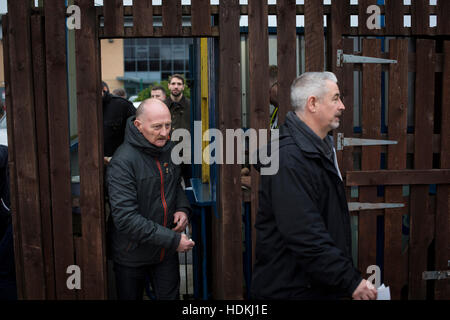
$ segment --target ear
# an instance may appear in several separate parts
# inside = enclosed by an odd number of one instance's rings
[[[135,127],[141,132],[141,131],[140,129],[142,124],[140,120],[136,119],[135,119],[133,123],[134,123]]]
[[[316,112],[316,106],[317,98],[315,96],[311,96],[309,97],[308,97],[306,105],[306,110],[307,108],[309,112],[314,113]]]

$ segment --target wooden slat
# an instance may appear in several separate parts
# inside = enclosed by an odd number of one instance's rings
[[[207,36],[211,34],[211,9],[209,0],[192,0],[191,9],[191,18],[192,32],[192,36]]]
[[[429,34],[429,0],[416,0],[411,2],[411,31],[413,35],[425,35]]]
[[[12,220],[14,236],[14,251],[15,261],[16,279],[17,295],[19,299],[24,299],[25,297],[23,261],[20,220],[17,213],[19,208],[17,203],[18,199],[17,180],[17,173],[15,163],[14,133],[13,126],[14,112],[13,103],[11,95],[11,81],[9,49],[9,41],[10,35],[8,22],[9,18],[7,14],[2,17],[3,47],[3,56],[5,79],[5,100],[7,116],[8,149],[8,157],[10,181],[10,192],[11,212],[16,213],[12,215]]]
[[[403,15],[404,0],[391,0],[387,1],[385,5],[386,10],[385,18],[386,16],[386,33],[392,35],[399,35],[404,34],[405,31],[403,25],[404,22]]]
[[[280,125],[284,122],[287,112],[291,110],[290,95],[290,87],[296,76],[297,65],[296,56],[296,25],[295,4],[295,0],[279,0],[277,3],[277,54],[278,76],[278,95],[277,97],[279,106],[278,113],[278,124]]]
[[[123,0],[104,0],[104,28],[105,36],[113,38],[114,37],[122,37],[124,34],[124,17]]]
[[[388,125],[389,139],[397,141],[397,145],[388,145],[388,155],[387,167],[389,170],[389,177],[393,176],[392,170],[406,169],[407,138],[407,117],[408,95],[408,40],[391,40],[389,43],[390,59],[397,60],[397,64],[391,64],[389,74],[389,86]],[[384,278],[384,282],[389,284],[391,291],[391,298],[398,301],[401,297],[401,293],[402,287],[407,283],[407,265],[401,263],[407,259],[399,259],[399,257],[407,257],[402,252],[402,232],[403,216],[406,212],[404,208],[385,209],[384,226],[385,226],[384,235],[384,267],[383,272]],[[385,199],[387,203],[403,202],[403,198],[402,185],[396,186],[385,187]]]
[[[218,221],[219,236],[218,243],[218,263],[215,267],[213,277],[217,291],[214,298],[219,299],[243,299],[242,232],[242,196],[240,180],[240,165],[223,164],[219,166],[219,177],[220,181],[219,194],[219,209],[221,216]],[[219,88],[228,88],[228,90],[219,90],[219,111],[218,118],[219,128],[225,136],[225,129],[236,129],[241,128],[241,92],[240,69],[240,41],[239,18],[239,5],[238,0],[221,0],[220,5],[220,65]]]
[[[337,68],[337,50],[343,50],[343,34],[345,34],[346,29],[350,24],[345,22],[350,19],[348,14],[348,2],[344,1],[333,1],[331,5],[331,14],[327,16],[328,36],[329,41],[327,41],[328,45],[328,64],[336,75],[338,79],[342,86],[342,68]]]
[[[23,274],[23,286],[22,299],[45,299],[45,274],[41,239],[42,235],[39,199],[39,179],[36,146],[33,84],[30,24],[30,3],[15,1],[8,1],[9,26],[8,30],[9,60],[10,64],[9,68],[10,92],[12,100],[10,105],[14,106],[13,114],[8,114],[9,125],[12,125],[13,139],[8,145],[13,145],[13,154],[14,165],[12,169],[13,185],[17,192],[15,200],[16,210],[13,215],[17,215],[19,230],[15,230],[15,237],[20,237],[22,256],[19,261]]]
[[[416,44],[417,60],[415,91],[415,141],[414,168],[423,170],[432,168],[433,152],[431,142],[433,131],[435,76],[434,72],[435,56],[435,42],[432,40],[417,39]],[[426,299],[426,281],[422,280],[422,272],[427,270],[428,248],[433,238],[434,228],[434,213],[430,212],[429,203],[429,186],[411,186],[411,196],[409,262],[409,297],[412,299]]]
[[[342,68],[342,75],[339,83],[342,96],[343,96],[343,102],[346,108],[341,118],[341,124],[338,130],[344,134],[344,137],[353,137],[354,118],[354,79],[353,64],[345,64]],[[347,147],[343,150],[337,152],[337,156],[341,156],[340,169],[342,175],[345,176],[346,172],[353,170],[353,147]],[[344,39],[343,44],[343,49],[345,53],[349,54],[353,53],[354,44],[352,39]],[[350,192],[348,188],[347,192],[348,196]]]
[[[250,128],[257,130],[268,128],[269,114],[269,107],[270,103],[268,94],[261,94],[269,92],[269,81],[268,66],[269,62],[268,51],[268,19],[267,4],[257,0],[251,0],[249,3],[249,36],[248,40],[249,52],[249,80],[250,86],[249,90],[250,104],[249,112],[250,114]],[[258,206],[259,173],[255,170],[251,170],[251,188],[252,192],[251,199],[252,235],[252,261],[255,261],[256,230],[254,228]],[[252,149],[248,152],[252,153]]]
[[[436,223],[436,236],[435,240],[436,248],[436,270],[448,270],[447,262],[450,258],[450,186],[437,186],[437,200]],[[450,41],[444,41],[444,54],[445,58],[444,62],[442,104],[441,129],[441,168],[450,168]],[[448,280],[443,280],[435,282],[435,299],[446,300],[450,298],[450,284]]]
[[[31,19],[33,62],[34,97],[36,120],[36,132],[39,175],[40,203],[42,232],[42,236],[46,278],[46,293],[47,299],[56,299],[55,284],[52,227],[51,196],[49,158],[48,116],[47,103],[46,71],[45,56],[45,41],[44,20],[41,15],[33,15]]]
[[[162,3],[162,10],[163,32],[163,36],[181,36],[182,32],[182,21],[181,0],[164,0]]]
[[[44,6],[45,13],[47,85],[48,121],[49,126],[50,166],[54,247],[56,290],[56,299],[75,299],[74,292],[66,287],[67,274],[67,267],[74,264],[74,252],[72,232],[71,180],[70,166],[69,123],[67,84],[66,31],[65,13],[66,9],[64,3],[58,0],[46,0]]]
[[[438,2],[437,27],[438,35],[450,35],[450,20],[448,16],[450,11],[450,1],[440,0]]]
[[[450,180],[450,170],[446,169],[431,169],[427,170],[379,170],[361,171],[347,172],[346,181],[347,179],[346,186],[365,186],[388,185],[401,185],[440,184],[448,184]],[[396,147],[403,151],[403,146],[406,155],[406,133],[404,138],[400,137],[396,138],[399,143],[396,145],[389,146],[388,150]],[[401,167],[400,165],[391,165],[391,168],[396,168]],[[398,125],[403,127],[403,122]],[[395,153],[391,155],[395,158]],[[403,163],[403,161],[398,161],[399,163]]]
[[[323,0],[305,0],[305,57],[306,71],[324,71],[324,45]]]
[[[103,127],[101,95],[101,84],[99,48],[95,20],[95,8],[91,0],[78,0],[82,12],[83,32],[77,32],[76,36],[77,96],[77,106],[78,114],[83,116],[78,118],[80,179],[80,207],[82,223],[81,256],[80,266],[83,272],[82,285],[82,299],[107,299],[106,280],[106,265],[104,233],[105,227],[103,184]],[[88,78],[84,77],[85,74],[90,74]]]
[[[153,34],[153,11],[152,0],[141,0],[133,2],[133,26],[134,36],[139,37],[151,37]]]
[[[385,32],[385,28],[377,29],[368,29],[367,26],[367,22],[373,13],[367,13],[367,10],[369,6],[378,4],[378,0],[359,0],[358,3],[359,16],[358,25],[358,30],[359,34],[364,35],[373,35],[377,33],[380,34],[384,34]]]
[[[362,81],[362,134],[363,138],[374,139],[379,139],[380,135],[381,103],[381,66],[378,64],[363,64]],[[368,266],[376,264],[376,249],[377,223],[376,216],[382,212],[378,210],[374,210],[359,215],[358,250],[359,269],[364,273]],[[380,169],[380,156],[381,148],[378,146],[362,146],[361,170],[376,170]],[[363,56],[378,57],[381,50],[381,42],[378,40],[365,40],[363,42]],[[360,193],[359,198],[360,202],[376,202],[377,195],[377,191],[376,187],[360,187]]]

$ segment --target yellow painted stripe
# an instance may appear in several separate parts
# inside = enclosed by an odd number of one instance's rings
[[[201,58],[201,110],[202,132],[202,138],[204,133],[209,129],[209,98],[208,59],[208,47],[207,38],[201,38],[200,46]],[[205,163],[202,156],[202,183],[209,183],[210,179],[210,175],[209,164]],[[209,141],[202,141],[202,152],[209,145]]]

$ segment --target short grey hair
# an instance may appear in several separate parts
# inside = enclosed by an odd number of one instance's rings
[[[303,112],[309,97],[313,96],[321,98],[327,93],[326,81],[331,81],[337,83],[337,79],[334,73],[330,72],[306,72],[301,75],[294,80],[291,86],[291,104],[295,112],[299,111]]]

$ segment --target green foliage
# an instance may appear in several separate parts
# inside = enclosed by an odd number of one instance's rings
[[[146,99],[150,98],[150,94],[152,86],[161,86],[165,89],[166,95],[166,96],[170,96],[170,92],[168,88],[168,81],[166,80],[162,80],[164,81],[152,83],[149,87],[148,87],[139,92],[137,99],[134,101],[137,102],[142,101]],[[184,96],[190,99],[190,89],[185,81],[185,88],[183,92]]]

